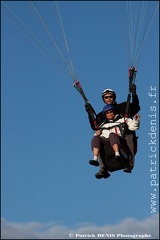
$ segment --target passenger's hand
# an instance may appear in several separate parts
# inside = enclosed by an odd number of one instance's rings
[[[135,120],[139,120],[140,119],[140,115],[138,114],[137,113],[134,117]]]
[[[101,135],[102,130],[101,132],[101,130],[97,130],[95,133],[97,134],[95,135]]]

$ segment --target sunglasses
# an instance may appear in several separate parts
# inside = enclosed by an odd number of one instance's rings
[[[113,113],[115,111],[111,110],[109,111],[107,111],[106,114]]]
[[[112,98],[114,97],[112,96],[104,96],[105,99]]]

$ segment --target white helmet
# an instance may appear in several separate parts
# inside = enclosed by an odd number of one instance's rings
[[[116,93],[111,89],[105,89],[102,93],[102,98],[104,101],[104,97],[106,94],[110,94],[113,95],[114,101],[116,100]]]

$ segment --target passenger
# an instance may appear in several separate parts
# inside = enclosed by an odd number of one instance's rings
[[[117,161],[121,161],[120,153],[119,148],[120,143],[125,146],[126,146],[126,142],[123,138],[123,132],[125,131],[124,122],[129,130],[134,131],[136,131],[139,127],[139,123],[140,115],[136,114],[133,119],[129,118],[125,120],[123,116],[119,114],[116,114],[115,108],[114,105],[106,105],[103,109],[104,119],[104,123],[105,124],[101,125],[101,129],[97,131],[96,135],[94,136],[92,140],[91,145],[93,151],[94,159],[89,162],[95,161],[97,162],[101,144],[108,146],[109,143],[112,147],[115,153],[115,157]],[[105,169],[105,166],[103,166],[100,171],[101,174],[106,178],[110,176],[109,172]],[[126,164],[124,170],[126,172],[131,172],[131,169],[129,163],[129,159],[127,159]],[[101,178],[98,176],[96,175],[97,178]]]

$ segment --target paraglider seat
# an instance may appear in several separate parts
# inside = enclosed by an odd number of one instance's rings
[[[121,145],[120,146],[120,159],[117,160],[115,157],[115,153],[109,142],[108,143],[107,145],[103,145],[102,143],[100,150],[100,155],[104,165],[105,165],[106,169],[110,172],[112,172],[124,169],[126,165],[126,164],[128,161],[131,168],[132,170],[133,168],[133,164],[134,163],[130,164],[130,160],[131,158],[129,150],[127,146]]]
[[[114,172],[115,171],[124,169],[125,165],[124,160],[123,162],[122,157],[120,162],[116,160],[118,159],[115,158],[115,156],[112,157],[108,158],[105,165],[108,171],[110,172]]]

